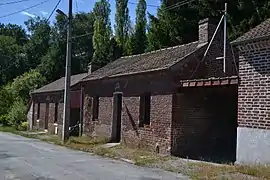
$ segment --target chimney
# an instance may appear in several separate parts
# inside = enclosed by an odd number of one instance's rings
[[[100,66],[92,62],[90,64],[89,62],[88,69],[88,74],[90,74],[95,71],[99,69],[100,67]]]
[[[216,23],[213,23],[215,22],[209,20],[209,18],[205,18],[207,19],[200,20],[198,24],[199,24],[199,44],[203,44],[209,42],[210,42],[211,39],[217,27]]]
[[[91,63],[89,63],[88,68],[88,74],[91,74],[92,72],[92,67]]]

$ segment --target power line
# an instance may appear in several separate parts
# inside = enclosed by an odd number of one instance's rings
[[[15,1],[3,3],[0,3],[0,6],[7,5],[14,4],[22,2],[31,1],[29,0],[18,0],[20,1]]]
[[[152,5],[150,4],[148,5],[147,3],[146,6],[151,7],[159,8],[157,7],[160,7],[156,5]],[[139,3],[129,2],[128,3],[133,5],[137,5]]]
[[[12,13],[1,16],[0,17],[1,18],[3,18],[11,16],[15,14],[20,13],[27,10],[34,8],[43,4],[51,0],[46,0],[44,1],[43,1],[40,3],[34,5],[27,8],[21,9],[23,10],[16,11]]]
[[[57,8],[61,1],[62,0],[59,0],[55,6],[51,13],[47,19],[48,22],[49,20]]]
[[[185,0],[183,1],[182,1],[173,5],[166,7],[162,10],[164,10],[169,11],[167,10],[172,10],[172,9],[180,7],[195,1],[197,0]]]
[[[76,36],[72,37],[72,39],[78,38],[90,35],[93,35],[93,32],[89,33],[88,33]]]

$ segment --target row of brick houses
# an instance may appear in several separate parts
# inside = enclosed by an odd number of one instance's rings
[[[76,80],[72,83],[73,99],[75,108],[79,109],[76,118],[73,118],[71,125],[83,118],[83,132],[90,136],[104,136],[110,138],[111,142],[121,142],[131,146],[149,149],[164,154],[171,154],[185,158],[207,160],[220,162],[225,161],[244,163],[270,163],[270,147],[268,111],[267,89],[268,77],[268,59],[270,55],[269,36],[265,26],[270,26],[270,21],[265,22],[233,42],[234,48],[229,42],[227,47],[226,72],[223,72],[223,60],[218,57],[223,57],[223,29],[218,30],[217,34],[209,47],[210,41],[216,29],[216,25],[207,19],[199,21],[198,41],[138,55],[123,57],[91,73],[74,76]],[[39,128],[46,128],[52,133],[61,128],[63,101],[64,79],[62,78],[32,93],[32,106],[29,112],[29,124],[34,129],[39,121]],[[54,123],[56,115],[57,113],[59,123]],[[60,86],[56,86],[56,82],[60,83]]]
[[[62,133],[63,115],[64,88],[65,78],[63,77],[38,89],[32,92],[31,93],[31,103],[29,107],[28,116],[28,121],[31,128],[36,129],[45,129],[52,133],[57,134]],[[82,74],[73,75],[71,78],[71,100],[70,125],[72,126],[76,125],[78,121],[82,118],[82,107],[81,109],[82,96],[81,87],[79,83],[80,80],[88,74],[83,72]]]

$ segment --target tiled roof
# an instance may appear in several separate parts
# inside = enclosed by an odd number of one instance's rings
[[[198,41],[178,46],[172,47],[151,52],[138,55],[128,56],[120,58],[97,70],[85,77],[82,81],[86,81],[100,79],[106,77],[119,76],[123,75],[139,73],[152,71],[166,69],[170,67],[180,61],[187,56],[195,51],[200,48]]]
[[[255,39],[265,37],[270,36],[270,18],[260,24],[254,28],[247,32],[242,36],[233,41],[232,44],[236,44],[242,42]]]
[[[65,77],[63,77],[59,79],[40,88],[32,92],[31,94],[41,93],[50,92],[60,91],[64,90],[65,81]],[[88,74],[86,73],[81,73],[83,74],[79,74],[71,76],[71,86],[74,86],[76,84],[83,78]]]

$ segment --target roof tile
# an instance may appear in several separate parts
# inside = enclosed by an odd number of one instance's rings
[[[100,79],[106,77],[118,76],[128,74],[132,74],[145,72],[149,71],[160,70],[168,68],[181,60],[188,55],[194,52],[200,48],[198,41],[191,43],[173,47],[168,48],[159,50],[138,55],[128,56],[120,58],[95,71],[84,78],[83,81],[86,81]]]
[[[263,37],[270,36],[270,18],[258,25],[254,28],[247,32],[242,36],[241,36],[232,42],[233,44],[235,43],[239,43],[245,41],[254,39]]]
[[[60,91],[64,90],[65,81],[65,77],[63,77],[59,79],[44,86],[32,92],[31,94],[41,93],[50,92]],[[71,86],[74,86],[76,84],[83,78],[88,74],[86,73],[81,73],[83,74],[72,75],[71,78]]]

